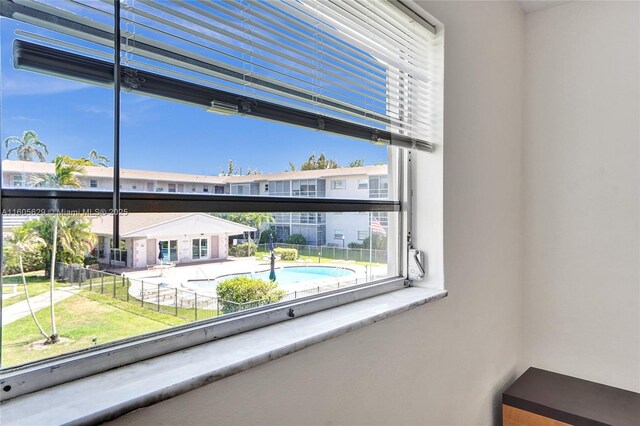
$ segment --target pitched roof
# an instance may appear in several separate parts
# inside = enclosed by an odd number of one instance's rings
[[[120,216],[120,227],[121,237],[144,237],[149,238],[175,235],[200,234],[216,234],[237,235],[247,232],[255,231],[255,228],[226,220],[203,213],[132,213]],[[100,216],[92,219],[92,229],[94,233],[107,235],[112,234],[112,216]]]

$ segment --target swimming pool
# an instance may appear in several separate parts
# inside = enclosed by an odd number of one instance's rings
[[[327,266],[294,266],[290,267],[278,268],[275,270],[276,276],[276,282],[282,287],[288,287],[305,282],[321,280],[328,280],[348,277],[355,274],[354,270],[343,268],[339,268]],[[245,273],[231,274],[218,277],[212,280],[189,280],[189,284],[196,286],[203,290],[213,290],[220,283],[227,279],[241,276],[245,277],[262,279],[269,282],[269,278],[270,270],[253,273]]]

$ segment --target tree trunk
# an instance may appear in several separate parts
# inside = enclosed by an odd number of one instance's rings
[[[27,304],[32,317],[36,325],[40,332],[45,338],[49,338],[37,319],[31,305],[27,287],[26,279],[25,274],[23,268],[23,264],[22,253],[19,253],[19,265],[22,278],[23,286]]]
[[[56,343],[59,339],[57,332],[56,324],[55,319],[54,296],[54,292],[55,286],[54,286],[56,258],[57,244],[58,216],[56,214],[54,217],[53,236],[52,248],[50,276],[50,310],[51,318],[52,334],[49,338],[48,343]]]

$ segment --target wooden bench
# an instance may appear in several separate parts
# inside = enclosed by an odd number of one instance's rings
[[[533,426],[586,425],[640,426],[640,394],[633,392],[536,368],[530,368],[503,393],[503,426]]]

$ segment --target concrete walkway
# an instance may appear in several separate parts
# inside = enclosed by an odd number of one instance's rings
[[[30,316],[30,312],[26,300],[11,305],[3,309],[2,314],[2,325],[5,326],[26,316]],[[48,291],[39,295],[30,297],[32,307],[35,312],[50,306],[50,295]],[[78,293],[79,289],[56,289],[54,292],[54,303],[57,303],[70,297]]]

